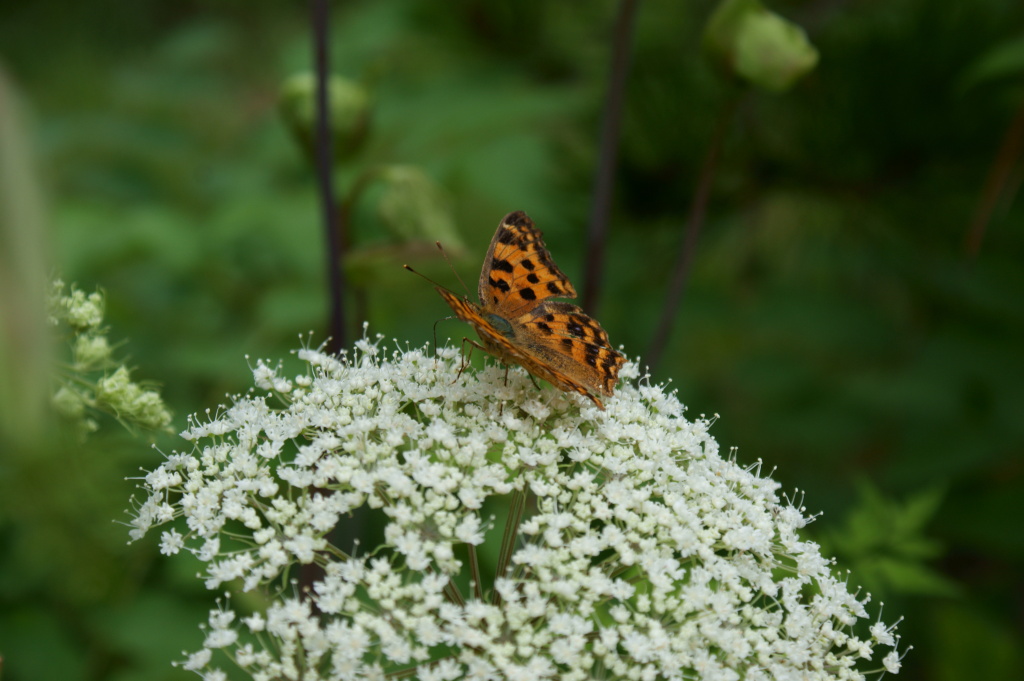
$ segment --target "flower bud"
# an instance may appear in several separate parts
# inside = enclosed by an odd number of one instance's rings
[[[377,201],[378,216],[388,229],[406,241],[422,240],[442,242],[449,250],[460,251],[462,246],[442,189],[419,167],[408,165],[393,165],[385,167],[380,173],[379,178],[384,190]]]
[[[112,353],[107,337],[99,335],[86,334],[76,337],[73,347],[74,362],[76,369],[83,371],[101,367],[109,361]]]
[[[336,160],[348,158],[360,148],[366,137],[370,115],[370,98],[366,89],[359,83],[333,74],[328,80],[328,113],[332,136],[333,155]],[[299,73],[288,78],[282,86],[280,96],[280,107],[283,118],[299,143],[307,153],[313,153],[316,137],[316,79],[313,73]]]
[[[724,0],[712,16],[705,31],[704,46],[709,55],[729,72],[745,79],[757,86],[770,91],[779,92],[786,90],[818,63],[818,53],[801,27],[766,9],[760,0]]]
[[[65,306],[67,322],[73,328],[79,330],[86,330],[98,327],[103,318],[105,302],[102,293],[96,292],[86,295],[82,290],[72,289],[70,296],[61,299]]]
[[[96,397],[98,402],[108,407],[122,420],[152,429],[165,427],[170,421],[171,417],[158,394],[153,391],[143,390],[138,384],[131,381],[130,374],[127,368],[121,366],[114,373],[99,380],[96,389]]]
[[[60,388],[51,398],[51,403],[58,414],[70,420],[75,420],[81,418],[85,410],[85,405],[83,399],[79,394],[65,386]]]

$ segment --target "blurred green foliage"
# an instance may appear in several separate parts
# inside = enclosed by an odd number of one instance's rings
[[[1018,196],[1024,169],[1011,129],[1024,107],[1021,49],[1024,7],[1018,0],[893,0],[889,2],[777,1],[767,7],[804,28],[821,61],[783,96],[744,91],[721,160],[695,265],[658,380],[672,379],[694,414],[720,412],[714,434],[746,460],[762,459],[786,487],[806,490],[806,505],[825,514],[809,528],[875,596],[912,646],[902,674],[911,679],[1024,678],[1021,501],[1024,488],[1024,204]],[[312,64],[305,5],[258,0],[197,3],[41,0],[0,5],[0,64],[9,76],[0,121],[16,106],[31,113],[23,133],[37,153],[12,175],[6,138],[2,197],[34,177],[43,185],[45,214],[4,210],[0,233],[51,246],[51,267],[69,281],[106,290],[112,336],[125,338],[137,378],[159,381],[178,421],[250,386],[246,356],[285,357],[300,333],[327,325],[323,240],[311,167],[279,114],[280,85]],[[560,266],[579,283],[615,3],[526,0],[364,0],[335,5],[332,46],[336,73],[366,89],[373,115],[365,139],[338,167],[339,193],[355,197],[347,208],[361,305],[372,331],[423,344],[447,309],[427,284],[401,270],[402,261],[458,288],[430,242],[453,237],[401,221],[419,199],[438,212],[431,223],[458,233],[455,265],[471,286],[497,220],[509,210],[524,209],[536,220]],[[122,512],[139,466],[151,468],[158,455],[114,428],[101,431],[86,447],[50,439],[4,446],[0,475],[18,494],[0,499],[0,651],[5,679],[185,679],[168,661],[203,638],[197,627],[210,603],[185,556],[161,561],[153,541],[126,548]],[[601,310],[592,311],[632,357],[646,352],[709,138],[738,85],[723,82],[701,54],[702,30],[717,3],[650,1],[639,6]],[[391,185],[358,183],[380,168],[414,169],[392,180],[431,189],[403,204]],[[979,214],[984,227],[976,257],[964,246]],[[460,338],[468,329],[442,321],[438,336]]]
[[[866,482],[860,482],[860,497],[847,515],[844,524],[823,532],[823,553],[839,557],[839,567],[852,573],[859,584],[872,593],[890,593],[942,597],[961,596],[958,585],[927,564],[942,555],[943,549],[940,543],[926,535],[944,496],[938,489],[924,489],[902,504],[883,497],[875,487]]]

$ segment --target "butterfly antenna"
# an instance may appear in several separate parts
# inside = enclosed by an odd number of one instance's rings
[[[404,263],[403,268],[423,278],[432,284],[441,288],[448,290],[445,286],[442,285],[418,271],[414,269],[410,266]]]
[[[444,249],[440,241],[436,241],[435,243],[445,260],[456,277],[465,290],[468,297],[470,295],[470,291],[456,269],[453,265],[448,255]]]

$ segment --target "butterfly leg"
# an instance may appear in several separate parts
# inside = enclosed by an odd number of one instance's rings
[[[510,368],[508,364],[504,364],[504,386],[507,387],[508,383],[508,373]],[[499,416],[500,418],[503,414],[504,401],[499,406]]]
[[[538,391],[540,391],[541,387],[537,382],[536,378],[532,375],[532,373],[527,372],[527,374],[533,384]]]
[[[508,376],[510,365],[506,363],[504,365],[505,369],[504,374],[504,386],[508,386]],[[531,373],[527,372],[527,374],[533,384],[538,390],[542,390],[540,386],[537,382],[535,378]]]
[[[433,329],[432,352],[436,363],[437,359],[438,348],[437,343],[437,325],[442,320],[438,320],[434,322]]]
[[[453,383],[453,384],[458,381],[462,374],[469,365],[473,348],[478,348],[486,352],[486,348],[478,342],[467,337],[463,337],[463,338],[460,350],[463,360],[458,373]],[[466,354],[465,347],[468,342],[470,345],[470,350]]]

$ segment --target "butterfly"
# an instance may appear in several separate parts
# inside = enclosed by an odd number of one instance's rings
[[[577,294],[573,286],[553,261],[534,222],[522,210],[508,214],[501,220],[485,257],[478,286],[479,305],[440,286],[435,287],[457,316],[475,328],[486,350],[506,364],[517,364],[563,391],[580,393],[602,410],[604,406],[596,395],[612,396],[625,357],[610,346],[608,336],[599,323],[571,303],[548,300],[553,297],[575,298]]]

